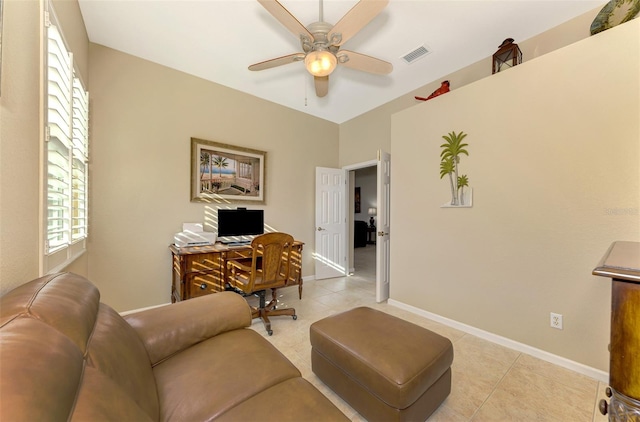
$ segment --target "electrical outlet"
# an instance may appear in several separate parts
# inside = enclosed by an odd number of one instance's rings
[[[563,328],[563,316],[564,315],[551,312],[550,315],[550,325],[553,329],[554,328],[562,330]]]

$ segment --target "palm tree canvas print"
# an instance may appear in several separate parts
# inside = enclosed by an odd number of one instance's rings
[[[191,201],[196,202],[220,203],[237,202],[264,203],[264,192],[265,152],[216,142],[192,138],[191,143],[191,178]]]
[[[441,144],[440,163],[440,178],[442,179],[448,176],[451,190],[451,201],[444,207],[468,207],[472,205],[471,200],[471,192],[469,186],[469,177],[465,174],[459,175],[460,156],[464,155],[468,156],[469,154],[466,148],[469,145],[463,141],[467,134],[461,131],[458,135],[455,131],[441,137],[447,142]],[[469,188],[465,192],[465,187]]]

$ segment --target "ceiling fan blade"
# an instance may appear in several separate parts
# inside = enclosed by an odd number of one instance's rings
[[[333,45],[340,46],[352,37],[365,26],[383,10],[388,5],[388,0],[360,0],[357,4],[344,15],[335,25],[328,34],[328,40]]]
[[[316,93],[317,97],[323,97],[327,95],[329,86],[329,76],[319,77],[315,76],[314,79]]]
[[[292,33],[298,37],[308,37],[309,41],[313,41],[313,35],[283,6],[277,0],[258,0],[259,3],[273,16]]]
[[[295,62],[304,60],[306,54],[302,53],[295,53],[290,55],[280,57],[257,63],[251,65],[247,68],[252,71],[259,71]]]
[[[338,62],[343,66],[362,71],[375,74],[384,75],[391,73],[393,69],[393,65],[391,63],[366,55],[346,50],[340,50],[337,56]]]

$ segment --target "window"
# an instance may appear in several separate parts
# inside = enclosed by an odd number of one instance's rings
[[[86,250],[88,203],[88,132],[89,96],[74,69],[73,58],[55,21],[54,13],[45,11],[46,39],[45,105],[44,186],[44,249],[42,273],[58,272]]]

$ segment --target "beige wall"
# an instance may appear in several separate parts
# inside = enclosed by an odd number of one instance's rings
[[[90,279],[100,287],[103,300],[121,311],[169,302],[170,297],[171,263],[168,247],[184,222],[203,222],[206,213],[216,211],[208,205],[190,202],[190,138],[194,137],[266,151],[266,206],[245,206],[265,209],[265,223],[275,229],[288,232],[306,244],[303,260],[303,276],[313,275],[315,170],[316,166],[336,167],[338,163],[338,129],[337,125],[177,71],[92,43],[90,50],[90,90],[92,97],[91,200],[89,256]]]
[[[395,113],[407,108],[419,105],[423,102],[415,100],[415,96],[426,97],[441,85],[441,81],[449,80],[453,91],[485,77],[491,76],[492,60],[490,56],[486,58],[450,74],[441,76],[434,81],[364,114],[341,124],[340,129],[339,158],[341,167],[376,159],[376,151],[380,149],[389,152],[390,148],[391,121],[390,116]],[[600,8],[598,7],[559,26],[527,40],[516,40],[523,53],[523,62],[529,61],[549,52],[588,37],[590,25]],[[496,47],[500,44],[503,40],[497,40]]]
[[[40,94],[41,81],[40,48],[42,35],[40,18],[43,5],[38,1],[4,0],[2,52],[2,82],[0,102],[0,295],[39,275],[40,179],[40,168],[42,113]],[[76,55],[75,59],[84,77],[88,63],[87,49],[88,41],[77,2],[55,1],[55,7],[67,41]],[[86,257],[81,257],[74,265],[74,271],[86,274]]]
[[[392,213],[391,298],[401,302],[601,370],[608,370],[608,354],[610,306],[610,281],[590,274],[613,240],[640,241],[640,105],[640,20],[635,20],[456,90],[438,98],[394,115],[391,122],[392,186]],[[440,209],[450,198],[448,181],[439,179],[439,159],[441,136],[453,130],[467,133],[469,157],[463,156],[460,170],[469,176],[474,192],[472,209]],[[549,312],[564,314],[564,331],[549,328]]]
[[[38,276],[39,206],[39,115],[40,41],[39,23],[40,9],[38,2],[24,2],[12,0],[4,2],[2,53],[2,83],[0,101],[0,257],[0,280],[3,293],[20,284]]]

